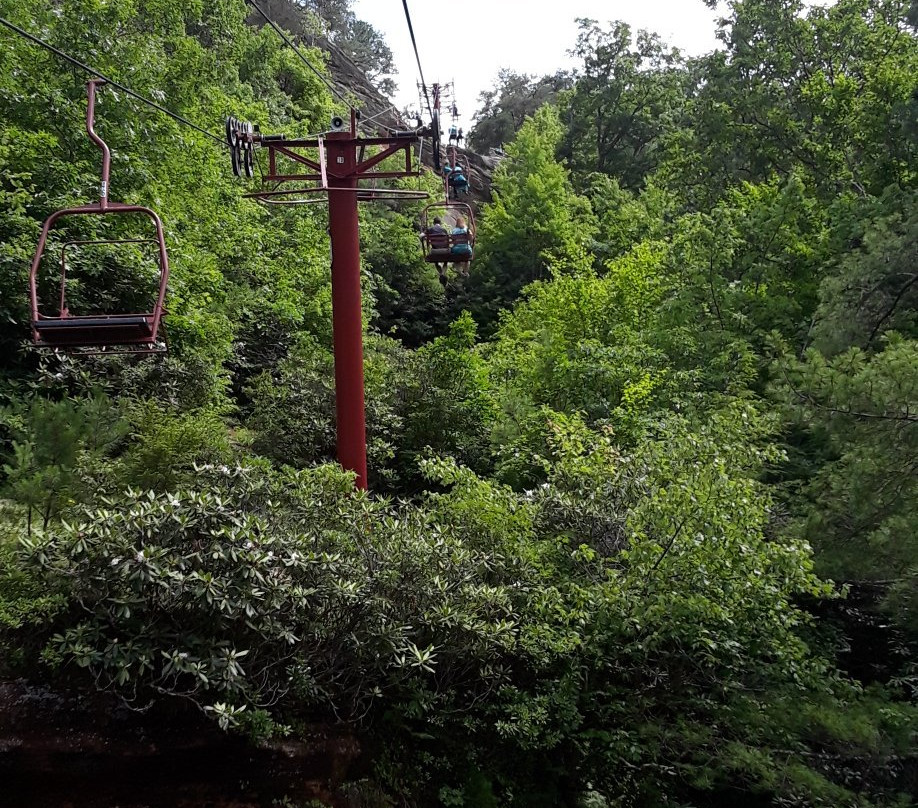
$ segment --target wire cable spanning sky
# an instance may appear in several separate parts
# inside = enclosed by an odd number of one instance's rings
[[[539,76],[574,67],[576,62],[568,53],[577,38],[576,18],[592,18],[602,23],[621,19],[636,29],[656,31],[669,45],[677,47],[688,55],[700,55],[716,48],[716,13],[699,0],[596,0],[469,0],[445,5],[424,0],[411,3],[411,14],[426,82],[454,83],[462,127],[469,131],[480,93],[495,87],[500,68]],[[418,107],[418,72],[401,0],[356,0],[353,9],[357,17],[371,23],[384,37],[395,57],[399,88],[393,100],[397,108]]]

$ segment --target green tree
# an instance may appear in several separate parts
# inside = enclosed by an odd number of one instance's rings
[[[475,124],[468,136],[469,147],[486,155],[491,148],[501,148],[512,141],[527,118],[533,115],[545,104],[555,104],[561,92],[571,87],[572,79],[569,74],[561,72],[541,77],[537,77],[516,73],[511,70],[503,69],[498,72],[496,87],[482,91],[479,96],[479,107],[474,116]]]
[[[687,75],[678,51],[668,49],[657,35],[641,30],[634,38],[630,26],[621,22],[614,23],[610,30],[604,30],[592,20],[579,19],[580,31],[573,53],[583,61],[573,89],[565,98],[564,112],[567,128],[561,151],[573,170],[582,173],[594,171],[614,176],[626,188],[639,188],[659,160],[661,139],[669,129],[679,125],[687,87]]]
[[[104,462],[115,446],[128,432],[128,421],[106,396],[98,395],[83,400],[65,399],[57,401],[36,397],[0,410],[0,421],[11,436],[11,450],[2,468],[6,478],[4,494],[26,508],[26,531],[31,535],[34,521],[40,517],[42,530],[72,501],[79,501],[87,494],[79,471],[96,462]]]
[[[395,92],[397,86],[391,75],[395,72],[395,67],[393,54],[383,37],[372,25],[351,15],[345,35],[336,37],[334,42],[341,47],[353,62],[366,72],[367,77],[383,95],[389,96]]]
[[[804,503],[800,528],[819,553],[820,564],[826,573],[843,581],[884,581],[888,589],[886,607],[913,632],[918,632],[918,537],[916,533],[918,493],[918,415],[918,343],[890,334],[882,351],[871,356],[856,346],[828,360],[812,348],[802,361],[786,357],[779,363],[776,384],[790,406],[793,417],[827,442],[827,458],[803,484]]]
[[[830,355],[849,347],[878,348],[885,333],[894,331],[911,338],[918,336],[918,209],[914,191],[910,192],[892,186],[879,198],[863,198],[847,197],[839,200],[833,237],[835,259],[827,271],[820,287],[820,300],[812,334],[815,345]]]
[[[494,175],[494,200],[483,212],[466,298],[460,298],[460,303],[468,303],[473,315],[481,322],[492,325],[500,309],[514,299],[522,288],[533,281],[548,277],[551,271],[575,271],[590,264],[584,247],[595,230],[588,201],[574,193],[566,169],[553,157],[563,134],[557,111],[547,105],[525,122]]]
[[[916,136],[913,75],[918,67],[918,45],[906,22],[907,3],[897,0],[850,0],[805,8],[802,2],[773,3],[762,0],[733,1],[720,34],[726,48],[698,61],[688,112],[692,125],[673,138],[665,163],[674,190],[680,190],[691,204],[705,207],[727,186],[739,180],[758,181],[776,173],[780,176],[804,172],[823,200],[830,200],[841,191],[877,195],[891,183],[913,181]]]
[[[447,334],[437,338],[417,351],[406,364],[410,370],[400,396],[405,429],[398,442],[397,458],[403,481],[423,490],[419,460],[430,455],[449,456],[478,473],[485,474],[490,470],[492,429],[499,409],[488,376],[488,366],[476,345],[476,326],[468,312],[464,312],[451,326]]]

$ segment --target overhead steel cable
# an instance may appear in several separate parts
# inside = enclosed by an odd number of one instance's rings
[[[361,122],[365,124],[370,124],[383,116],[393,111],[397,117],[401,115],[394,105],[390,104],[380,111],[368,117],[362,117]]]
[[[268,15],[255,0],[246,0],[247,4],[253,7],[261,16],[265,21],[296,54],[309,70],[311,70],[330,91],[335,96],[350,109],[354,109],[353,105],[347,99],[306,57],[297,46],[286,34]]]
[[[256,10],[265,21],[296,54],[300,59],[320,80],[330,91],[338,99],[351,110],[356,112],[358,124],[358,130],[363,129],[364,134],[371,136],[374,134],[367,126],[370,122],[384,114],[388,109],[368,119],[362,119],[360,111],[311,63],[297,46],[286,34],[268,15],[255,0],[245,0],[245,2]],[[395,108],[390,105],[391,110]]]
[[[367,129],[375,122],[384,116],[391,114],[400,125],[407,127],[406,131],[411,129],[410,125],[402,118],[402,114],[395,106],[390,104],[389,106],[371,116],[365,118],[361,118],[360,125]],[[384,124],[384,128],[390,132],[398,130],[390,126]]]
[[[0,17],[0,24],[84,71],[101,79],[107,83],[146,105],[191,128],[211,139],[224,147],[228,147],[226,140],[200,127],[183,117],[142,96],[119,82],[107,76],[96,69],[72,57],[55,47],[4,18]]]
[[[420,76],[422,88],[427,106],[428,112],[432,119],[433,113],[429,95],[422,68],[410,14],[408,7],[407,0],[403,0],[403,5],[407,22]]]

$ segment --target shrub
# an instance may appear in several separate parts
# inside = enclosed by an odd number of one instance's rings
[[[352,492],[349,475],[327,466],[308,472],[276,473],[262,466],[198,468],[197,487],[159,495],[129,491],[84,509],[47,534],[23,540],[23,568],[38,576],[46,590],[67,600],[69,618],[49,625],[45,659],[56,664],[72,663],[91,671],[98,685],[136,703],[167,693],[189,698],[229,727],[257,709],[276,722],[314,714],[354,718],[366,714],[381,698],[402,696],[422,685],[433,702],[438,691],[489,684],[498,674],[488,668],[512,639],[514,607],[509,584],[519,563],[494,551],[472,550],[417,509],[394,508]]]

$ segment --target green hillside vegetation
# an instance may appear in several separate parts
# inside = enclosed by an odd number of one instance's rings
[[[336,465],[328,219],[323,205],[267,209],[246,198],[220,146],[108,87],[100,91],[97,127],[113,150],[112,199],[152,205],[164,220],[172,267],[167,306],[168,358],[40,356],[28,343],[28,270],[42,221],[54,210],[95,198],[99,153],[84,133],[86,75],[3,28],[0,41],[0,675],[115,696],[133,706],[189,700],[228,732],[296,738],[318,723],[346,725],[365,741],[367,764],[350,790],[355,805],[694,808],[733,806],[904,808],[918,802],[918,11],[907,0],[841,0],[830,5],[730,0],[716,53],[690,60],[650,33],[582,19],[576,74],[536,78],[503,71],[498,89],[485,94],[471,144],[504,147],[468,277],[451,274],[445,288],[417,245],[422,201],[361,206],[370,494]],[[294,136],[321,131],[342,106],[270,29],[256,27],[244,0],[46,0],[29,4],[0,0],[0,14],[214,133],[230,114]],[[342,2],[270,3],[320,72],[326,61],[304,32],[326,30],[383,85],[392,63],[382,39]],[[84,265],[73,300],[129,303],[144,277],[105,255]],[[124,223],[94,234],[125,235]]]

